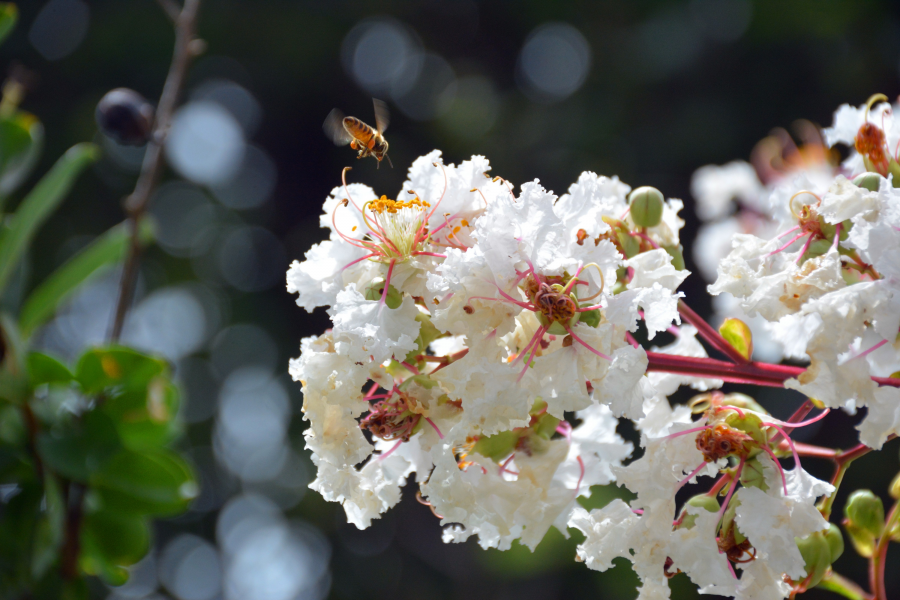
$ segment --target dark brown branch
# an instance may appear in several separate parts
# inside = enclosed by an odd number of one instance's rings
[[[145,214],[148,203],[156,186],[163,167],[163,148],[174,110],[181,93],[188,67],[194,55],[193,46],[200,0],[187,0],[175,20],[175,47],[171,66],[157,108],[153,133],[147,147],[141,171],[134,192],[125,200],[125,207],[129,216],[131,241],[121,280],[115,314],[109,337],[115,343],[120,338],[126,315],[131,304],[142,247],[139,237],[140,223]]]

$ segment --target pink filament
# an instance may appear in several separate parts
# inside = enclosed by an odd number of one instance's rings
[[[565,329],[573,338],[575,340],[596,355],[606,360],[611,362],[612,358],[598,351],[582,340],[575,334],[571,328],[567,326]]]
[[[706,461],[703,461],[686,477],[679,482],[676,488],[676,492],[681,489],[681,488],[701,471],[707,465]]]
[[[444,438],[440,430],[436,425],[430,418],[426,416],[425,419],[434,429],[439,437],[439,439],[443,440]]]
[[[806,242],[800,252],[795,262],[797,264],[799,264],[802,258],[807,251],[811,244],[814,236],[810,234]]]
[[[762,449],[768,453],[775,463],[775,464],[778,469],[782,479],[783,484],[783,488],[785,496],[789,495],[788,494],[784,472],[777,457],[775,455],[767,446],[762,446]]]
[[[669,439],[688,434],[693,433],[712,428],[712,424],[699,427],[693,428],[665,436],[663,439]]]
[[[659,249],[660,247],[659,245],[644,233],[636,232],[629,232],[630,235],[634,237],[639,237],[643,239],[649,243],[654,249]]]
[[[441,258],[447,258],[446,255],[442,254],[421,251],[417,251],[412,254],[418,256],[423,255]]]
[[[840,235],[841,231],[842,223],[838,223],[836,226],[836,230],[831,248],[832,251],[838,246],[840,239]]]
[[[507,469],[507,465],[514,459],[516,453],[512,453],[500,466],[499,469],[499,473],[508,472],[516,475],[519,473],[515,473]]]
[[[396,261],[395,260],[391,260],[384,284],[384,287],[381,298],[379,302],[380,306],[385,304],[390,284],[391,275]]]
[[[577,496],[585,474],[585,468],[584,463],[581,456],[576,457],[580,467],[580,474],[575,490],[576,496]]]
[[[775,419],[769,419],[770,422],[775,423],[779,425],[785,426],[793,428],[797,428],[809,425],[814,423],[820,420],[826,416],[830,413],[830,409],[826,408],[823,412],[813,418],[803,421],[795,423],[791,423]]]
[[[856,355],[848,360],[855,360],[863,357],[875,351],[880,348],[889,342],[887,340],[883,340],[872,347]]]
[[[377,255],[373,253],[368,255],[361,258],[355,260],[347,264],[343,267],[342,266],[341,271],[345,270],[351,266],[369,258],[370,258]]]
[[[723,406],[719,408],[721,409],[719,410],[732,410],[738,413],[738,414],[742,419],[745,418],[745,413],[740,409],[736,407],[732,406]]]
[[[795,242],[807,234],[804,232],[802,232],[793,238],[788,242],[778,249],[773,251],[766,255],[766,258],[781,252],[790,246]]]
[[[572,436],[572,428],[571,424],[566,421],[561,421],[557,427],[556,432],[564,436],[567,440],[570,445],[572,441],[571,434]]]
[[[415,367],[404,361],[401,361],[400,365],[402,365],[408,370],[416,376],[420,374],[419,370]]]
[[[382,453],[378,458],[379,460],[383,460],[386,458],[398,448],[399,448],[402,443],[402,439],[397,441],[395,445],[385,452]]]
[[[800,466],[800,459],[793,442],[789,436],[781,427],[774,423],[768,422],[761,423],[766,426],[770,426],[775,428],[787,441],[790,446],[795,461],[795,465],[798,469]]]
[[[793,227],[778,235],[775,239],[780,239],[791,233],[800,229],[800,225],[797,225]]]
[[[736,489],[745,463],[745,458],[742,456],[740,462],[736,471],[734,479],[724,502],[721,507],[718,514],[719,519],[721,519],[730,501],[730,500]]]

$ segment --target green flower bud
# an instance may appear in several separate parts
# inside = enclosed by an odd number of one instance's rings
[[[596,309],[594,310],[588,311],[580,313],[580,321],[588,326],[596,328],[600,324],[601,318],[600,309]]]
[[[846,518],[855,526],[867,530],[874,537],[880,537],[884,528],[885,515],[882,500],[869,490],[857,490],[850,495],[844,510]]]
[[[893,478],[889,488],[889,493],[892,498],[896,500],[900,498],[900,472]]]
[[[832,563],[832,554],[830,545],[822,532],[816,532],[802,539],[794,538],[799,550],[805,562],[805,567],[808,579],[804,580],[806,583],[805,587],[810,588],[818,584],[826,574]]]
[[[561,420],[549,414],[545,413],[539,417],[533,427],[535,434],[547,440],[551,439],[557,428]]]
[[[381,299],[384,288],[384,279],[380,278],[375,278],[366,286],[364,295],[366,300],[377,301]],[[386,305],[391,309],[396,309],[402,304],[402,294],[392,285],[390,285],[385,300]]]
[[[764,476],[763,468],[757,457],[750,460],[746,461],[742,470],[740,480],[742,485],[746,487],[755,487],[765,491],[768,489]]]
[[[873,192],[879,191],[880,183],[883,179],[878,173],[868,172],[856,177],[852,182],[857,186]]]
[[[640,227],[654,227],[660,223],[662,216],[664,201],[664,196],[658,189],[648,186],[643,186],[632,191],[629,197],[630,206],[631,208],[630,212],[633,222]]]
[[[831,560],[832,563],[838,560],[843,553],[844,549],[844,543],[841,531],[835,524],[829,523],[829,528],[824,534],[825,539],[829,545]]]

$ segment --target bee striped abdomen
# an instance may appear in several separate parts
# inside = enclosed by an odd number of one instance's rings
[[[373,139],[375,132],[373,128],[355,117],[348,116],[343,119],[343,124],[345,128],[355,139],[359,141],[361,146],[371,147],[370,143]]]

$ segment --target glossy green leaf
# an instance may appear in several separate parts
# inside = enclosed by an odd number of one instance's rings
[[[36,329],[48,321],[55,313],[58,307],[66,301],[78,287],[88,281],[105,267],[115,264],[122,260],[128,249],[130,238],[129,229],[124,223],[112,228],[94,240],[86,247],[61,266],[32,291],[24,303],[20,313],[19,325],[23,338],[29,338]],[[140,238],[143,243],[149,241],[153,238],[152,227],[148,221],[144,221],[140,231]]]
[[[82,544],[85,552],[91,554],[109,564],[117,566],[130,566],[142,559],[148,551],[150,542],[150,533],[146,517],[133,514],[101,510],[85,516],[82,532]]]
[[[30,386],[33,388],[43,384],[65,384],[73,380],[74,376],[67,366],[58,360],[48,355],[38,352],[30,352],[26,358],[26,362]]]
[[[76,377],[86,395],[96,395],[111,387],[133,389],[146,388],[154,378],[167,373],[168,367],[165,361],[145,355],[128,347],[112,346],[104,348],[97,348],[89,350],[80,357],[76,369]]]
[[[13,31],[18,19],[18,10],[16,4],[6,2],[8,3],[0,3],[0,43],[5,40],[8,35]]]
[[[5,289],[11,275],[40,227],[56,209],[71,189],[78,175],[100,155],[97,147],[92,144],[78,144],[67,151],[24,199],[12,217],[10,225],[0,237],[0,290]]]
[[[94,410],[86,413],[80,420],[73,421],[62,433],[44,432],[39,435],[37,442],[38,451],[45,464],[53,471],[72,480],[84,483],[88,482],[92,474],[102,469],[120,447],[120,443],[113,420],[102,412]]]
[[[26,179],[30,175],[40,156],[44,139],[44,130],[42,124],[35,116],[23,111],[15,111],[0,118],[0,202],[16,190]]]
[[[123,450],[117,453],[105,466],[91,478],[91,485],[100,497],[104,509],[139,514],[167,516],[180,514],[186,510],[190,501],[197,495],[198,487],[192,469],[181,457],[169,450],[160,449],[141,452]]]

